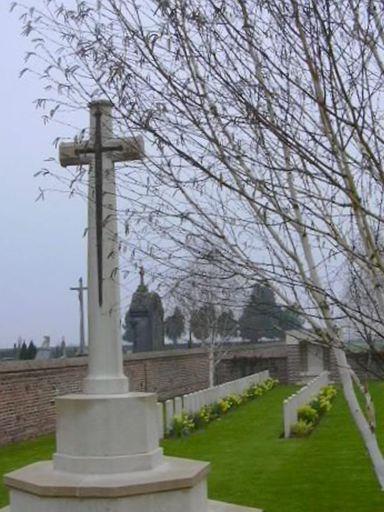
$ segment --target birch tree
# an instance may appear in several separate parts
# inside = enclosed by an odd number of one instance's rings
[[[346,358],[339,326],[345,319],[361,327],[377,325],[380,334],[382,321],[376,311],[383,311],[383,254],[378,242],[383,220],[383,97],[384,45],[383,5],[377,0],[158,0],[73,0],[68,8],[53,0],[46,0],[44,9],[22,8],[23,33],[31,38],[31,46],[25,70],[37,74],[45,88],[45,96],[36,101],[44,109],[44,120],[65,118],[68,108],[83,107],[93,97],[104,96],[112,101],[121,130],[140,130],[150,147],[143,174],[121,172],[119,187],[120,198],[135,206],[120,214],[139,250],[171,270],[182,265],[189,253],[188,238],[191,234],[202,239],[220,243],[227,267],[243,279],[269,285],[280,302],[306,319],[318,341],[333,348],[348,405],[373,463],[380,485],[384,487],[384,462],[374,432],[374,419],[367,420],[354,392],[353,381],[360,385]],[[360,308],[346,299],[341,269],[348,265],[368,277],[371,292],[368,307]],[[72,190],[78,189],[81,172],[68,182]],[[369,393],[361,386],[371,412]]]

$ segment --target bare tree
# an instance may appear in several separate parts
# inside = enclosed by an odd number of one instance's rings
[[[384,35],[382,4],[377,0],[347,0],[340,2],[309,0],[103,0],[97,9],[91,0],[75,0],[69,9],[54,0],[46,0],[45,9],[25,9],[23,13],[24,33],[30,37],[33,48],[26,58],[33,62],[28,69],[39,76],[46,85],[48,98],[40,98],[37,105],[48,108],[45,119],[57,117],[69,107],[83,106],[93,97],[103,95],[112,100],[121,129],[141,130],[150,146],[145,175],[122,173],[119,188],[120,198],[133,200],[135,207],[123,215],[138,248],[173,271],[189,259],[188,236],[193,235],[225,247],[224,258],[228,268],[235,268],[238,276],[268,284],[281,302],[305,318],[319,342],[332,347],[349,407],[370,455],[380,484],[384,488],[384,462],[374,432],[374,421],[366,420],[353,388],[354,375],[347,360],[339,325],[347,319],[362,327],[381,324],[376,330],[381,337],[382,320],[374,310],[384,311],[382,287],[384,262],[378,239],[383,220],[383,109]],[[341,269],[348,264],[367,276],[371,291],[368,306],[361,309],[345,298]],[[72,179],[70,186],[78,188],[79,179]],[[366,389],[367,406],[372,402]]]
[[[218,365],[228,351],[227,343],[233,341],[236,336],[237,324],[234,313],[235,308],[240,310],[243,302],[243,290],[234,273],[228,270],[221,252],[217,247],[213,247],[195,240],[193,247],[194,258],[189,265],[179,269],[173,280],[168,293],[181,308],[188,319],[190,333],[207,349],[209,372],[209,387],[215,386],[216,370]]]
[[[381,310],[381,304],[377,301],[376,294],[372,281],[365,271],[352,264],[346,268],[345,275],[346,288],[345,286],[346,299],[353,307],[358,314],[355,318],[347,318],[343,326],[350,345],[352,350],[360,351],[368,346],[370,351],[367,354],[367,363],[361,362],[362,370],[367,374],[367,380],[369,375],[374,375],[382,380],[384,367],[383,348],[383,323],[384,311]],[[367,320],[364,322],[359,322],[359,318],[363,316]]]

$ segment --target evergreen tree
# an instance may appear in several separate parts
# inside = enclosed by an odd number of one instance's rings
[[[28,358],[28,349],[26,344],[24,340],[23,343],[22,343],[19,355],[19,359],[22,360],[27,360]]]
[[[192,333],[198,340],[203,341],[207,340],[211,336],[215,334],[212,332],[214,328],[216,320],[216,314],[214,306],[211,304],[207,304],[192,313],[191,318],[191,327]]]
[[[234,317],[233,311],[229,309],[222,311],[217,320],[217,330],[219,335],[223,338],[229,338],[235,336],[238,324]]]
[[[281,330],[279,324],[279,308],[276,303],[273,291],[269,287],[260,285],[255,285],[248,303],[245,307],[239,321],[239,325],[242,338],[255,342],[264,337],[273,338],[281,335]]]
[[[178,339],[184,334],[185,330],[185,321],[184,316],[181,311],[180,308],[176,307],[173,314],[165,319],[165,332],[168,337],[172,340],[175,345]]]
[[[134,341],[134,330],[132,324],[132,320],[130,317],[129,310],[128,310],[125,316],[125,321],[123,325],[123,334],[122,339],[125,341],[133,343]]]
[[[31,340],[28,346],[26,354],[27,355],[26,359],[32,360],[35,359],[36,353],[37,353],[37,349],[33,342],[33,340]]]
[[[303,319],[296,310],[283,307],[279,307],[279,325],[282,331],[286,331],[298,329],[304,324]]]

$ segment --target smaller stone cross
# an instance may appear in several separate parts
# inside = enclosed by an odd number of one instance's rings
[[[141,286],[145,286],[144,281],[144,279],[145,271],[143,266],[141,266],[140,269],[140,284]]]
[[[70,290],[78,292],[79,303],[80,309],[80,335],[79,352],[82,356],[85,352],[85,343],[84,320],[84,305],[83,292],[87,290],[87,287],[83,286],[83,281],[81,277],[79,279],[79,287],[71,287]]]

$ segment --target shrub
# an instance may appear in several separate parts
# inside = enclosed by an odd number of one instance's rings
[[[313,424],[317,421],[319,416],[317,411],[314,408],[309,405],[304,405],[298,409],[298,417],[299,421],[302,420],[308,423],[313,423]]]
[[[219,403],[216,402],[210,405],[210,420],[213,420],[219,418],[222,413]]]
[[[330,401],[334,398],[337,393],[337,391],[335,387],[331,385],[329,385],[321,389],[320,397],[321,396],[322,396],[330,400]]]
[[[278,380],[270,378],[262,383],[258,384],[254,384],[247,389],[241,396],[242,401],[245,401],[256,398],[263,395],[266,392],[270,390],[278,384]]]
[[[259,384],[255,386],[253,392],[253,397],[256,398],[263,395],[266,391],[266,390],[263,384]]]
[[[211,414],[210,407],[208,406],[203,406],[198,413],[198,415],[203,425],[209,423],[211,419]]]
[[[265,391],[267,391],[271,390],[274,386],[274,379],[268,379],[262,383],[262,385]]]
[[[324,412],[324,411],[321,407],[320,401],[319,397],[316,397],[315,399],[310,402],[310,406],[317,412],[318,416],[321,416]]]
[[[320,408],[323,413],[327,412],[332,408],[330,400],[325,396],[320,396],[319,398],[319,402]]]
[[[170,435],[172,436],[179,437],[185,436],[191,433],[195,428],[195,424],[192,417],[186,413],[182,413],[181,415],[177,415],[173,417]]]
[[[193,419],[196,429],[199,429],[204,427],[207,423],[204,416],[203,418],[199,411],[193,415]]]
[[[313,429],[320,416],[331,409],[332,406],[331,402],[333,399],[337,392],[334,386],[329,385],[321,389],[319,395],[308,404],[298,409],[298,422],[292,426],[291,432],[292,436],[299,437],[303,437],[309,434]]]
[[[236,407],[242,404],[242,400],[241,396],[236,394],[231,394],[233,395],[229,395],[227,399],[230,405],[230,407]]]
[[[321,415],[322,413],[328,412],[331,408],[332,407],[331,402],[337,393],[336,389],[334,386],[328,385],[322,389],[318,397],[317,398],[317,403],[316,405]]]
[[[221,399],[218,404],[222,414],[224,414],[230,409],[230,405],[227,399]]]
[[[246,390],[241,397],[245,400],[249,400],[253,398],[254,396],[254,392],[255,386],[253,385],[247,389]]]
[[[314,427],[314,424],[303,420],[300,420],[292,426],[291,432],[292,436],[297,437],[304,437],[310,434]]]

